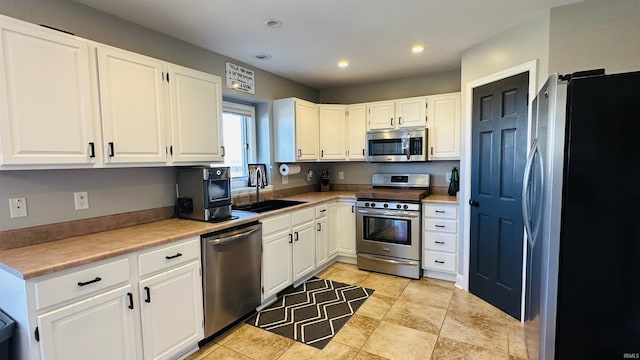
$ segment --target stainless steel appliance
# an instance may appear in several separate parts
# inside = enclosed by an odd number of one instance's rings
[[[256,309],[261,304],[261,287],[262,231],[261,224],[255,222],[234,228],[201,236],[202,256],[205,329],[205,337],[209,337]]]
[[[407,129],[387,130],[377,130],[367,132],[367,152],[366,161],[373,162],[410,162],[425,161],[429,160],[427,151],[428,145],[427,128],[405,128]]]
[[[231,206],[232,202],[230,178],[230,167],[182,167],[178,168],[177,179],[178,183],[177,192],[178,198],[176,202],[176,212],[179,217],[197,220],[207,221],[226,220],[231,218]]]
[[[640,148],[637,137],[640,132],[640,72],[626,74],[560,77],[556,73],[550,77],[532,104],[534,109],[532,143],[523,186],[523,214],[528,241],[525,316],[527,347],[530,359],[599,359],[638,358],[640,353],[640,281],[637,264],[640,254],[639,202],[640,198],[640,172],[637,165],[640,160]],[[610,189],[604,176],[594,176],[594,171],[603,175],[613,175]]]
[[[430,174],[373,174],[372,189],[356,192],[356,238],[357,264],[360,269],[380,272],[418,279],[421,275],[421,199],[429,194],[430,184]]]

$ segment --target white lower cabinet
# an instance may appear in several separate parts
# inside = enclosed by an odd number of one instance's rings
[[[458,222],[457,205],[429,203],[423,205],[424,224],[423,243],[424,248],[423,267],[425,270],[425,275],[450,280],[455,280],[456,272],[456,259],[457,255],[456,251],[458,239]]]
[[[316,268],[320,268],[329,262],[329,258],[328,241],[330,237],[330,233],[328,225],[328,220],[329,204],[323,204],[316,207],[316,216],[315,220],[316,234],[315,242],[316,246],[315,253],[316,259]]]
[[[356,226],[355,201],[338,201],[338,216],[336,229],[337,249],[337,253],[340,255],[350,257],[355,257],[356,253],[355,245],[356,233]]]
[[[262,273],[263,295],[263,300],[267,299],[276,294],[290,285],[305,279],[316,270],[315,261],[316,236],[314,226],[315,208],[307,208],[289,214],[277,215],[262,220],[263,229],[263,269]]]
[[[3,285],[2,291],[12,295],[10,300],[4,296],[0,297],[0,307],[10,313],[19,324],[14,345],[17,359],[55,359],[66,360],[83,359],[174,359],[196,348],[198,341],[204,338],[200,252],[200,237],[194,237],[181,241],[28,280],[21,280],[9,273],[0,270],[0,281]]]
[[[200,265],[198,261],[194,261],[187,264],[140,281],[139,290],[143,339],[144,359],[165,359],[173,357],[203,338],[203,313],[201,292],[195,290],[201,288]]]
[[[45,313],[37,316],[38,330],[40,340],[41,358],[46,359],[72,360],[99,359],[109,360],[114,359],[137,359],[137,353],[135,328],[136,314],[131,308],[132,296],[132,285],[126,285]]]

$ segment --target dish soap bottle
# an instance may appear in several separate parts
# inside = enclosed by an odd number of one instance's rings
[[[459,177],[458,168],[454,167],[451,172],[451,176],[449,184],[448,193],[448,195],[453,196],[455,196],[459,189]]]

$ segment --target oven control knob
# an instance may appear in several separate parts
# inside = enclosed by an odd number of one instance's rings
[[[370,207],[375,207],[375,203],[370,203]]]
[[[408,205],[404,204],[406,205],[403,205],[403,207],[405,210],[408,209]]]
[[[384,206],[384,208],[388,208],[389,205],[385,203]]]
[[[399,204],[396,205],[397,209],[401,209],[403,207]]]
[[[369,207],[370,205],[367,201],[364,205],[365,207]]]

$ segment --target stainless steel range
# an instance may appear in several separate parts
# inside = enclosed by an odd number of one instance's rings
[[[373,189],[356,192],[357,204],[356,235],[357,264],[360,269],[374,271],[418,279],[421,275],[421,199],[429,194],[430,188],[430,174],[374,174],[372,181]]]

